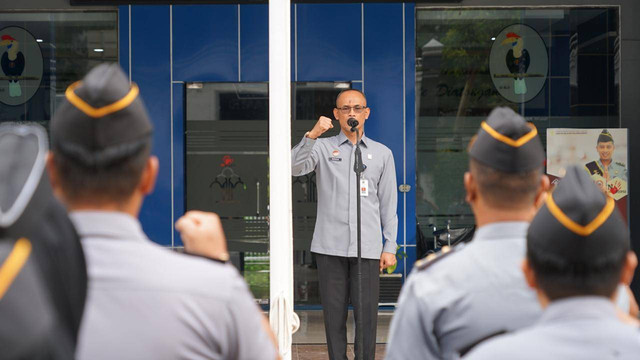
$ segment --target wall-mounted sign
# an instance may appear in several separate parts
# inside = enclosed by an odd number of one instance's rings
[[[39,45],[33,35],[21,27],[12,26],[0,29],[0,102],[9,105],[19,105],[28,101],[36,92],[39,89],[43,73],[43,56]]]
[[[549,65],[547,48],[545,43],[536,30],[527,25],[521,24],[513,24],[505,28],[493,38],[493,44],[491,49],[489,62],[491,78],[496,89],[505,99],[515,103],[522,103],[527,102],[534,98],[543,88],[547,79]]]
[[[570,165],[577,165],[582,167],[591,177],[594,182],[604,192],[615,200],[622,214],[626,218],[627,197],[629,193],[628,184],[628,173],[626,165],[628,160],[627,135],[627,129],[581,129],[557,128],[555,129],[547,129],[547,173],[553,181],[563,177],[566,171],[566,167]]]

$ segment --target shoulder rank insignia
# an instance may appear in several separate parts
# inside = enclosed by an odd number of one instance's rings
[[[425,257],[417,261],[413,266],[419,271],[426,269],[435,263],[462,248],[463,244],[456,246],[452,247],[448,246],[443,246],[440,252],[436,253],[432,253]]]
[[[620,166],[625,167],[625,164],[620,162],[616,162],[614,163]]]

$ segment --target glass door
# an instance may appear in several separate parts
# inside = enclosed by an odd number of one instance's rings
[[[241,272],[258,302],[262,304],[268,304],[269,294],[269,247],[268,104],[268,83],[187,83],[186,88],[186,124],[185,128],[186,148],[186,210],[216,211],[221,218],[226,234],[232,261]],[[294,303],[299,306],[320,304],[318,291],[317,272],[314,260],[309,250],[315,222],[317,199],[315,177],[313,173],[293,179],[294,277]],[[320,115],[332,116],[336,96],[342,89],[351,87],[347,82],[299,82],[292,84],[292,146],[298,143],[306,131],[312,128]],[[337,127],[323,136],[337,135]]]

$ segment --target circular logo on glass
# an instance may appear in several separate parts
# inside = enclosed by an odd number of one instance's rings
[[[489,63],[491,77],[496,90],[506,99],[515,103],[522,103],[527,102],[534,98],[543,88],[547,79],[548,67],[549,66],[547,48],[544,41],[536,31],[528,25],[520,24],[513,24],[505,28],[494,38],[494,42],[491,48]]]
[[[19,105],[28,101],[35,93],[38,89],[42,80],[43,70],[43,57],[39,44],[31,33],[20,27],[12,26],[0,29],[0,102],[9,105]]]

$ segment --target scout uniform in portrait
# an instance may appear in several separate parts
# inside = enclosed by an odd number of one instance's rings
[[[615,207],[613,199],[603,194],[580,167],[571,166],[533,220],[527,234],[527,254],[523,268],[528,284],[537,290],[541,304],[545,309],[539,321],[531,327],[491,339],[471,351],[465,359],[474,360],[539,360],[563,360],[608,359],[631,360],[640,358],[640,332],[637,327],[621,322],[613,302],[615,290],[619,283],[626,284],[630,282],[637,263],[636,255],[630,250],[630,237],[627,227]]]
[[[493,110],[481,127],[470,149],[470,171],[466,173],[464,179],[467,197],[476,218],[477,229],[473,239],[469,244],[458,246],[432,259],[418,261],[403,287],[391,325],[386,359],[400,360],[413,359],[451,359],[464,352],[486,337],[530,325],[541,315],[541,309],[534,292],[526,286],[520,267],[525,251],[525,237],[529,222],[550,183],[542,171],[545,155],[535,127],[528,123],[511,109],[498,108]]]

